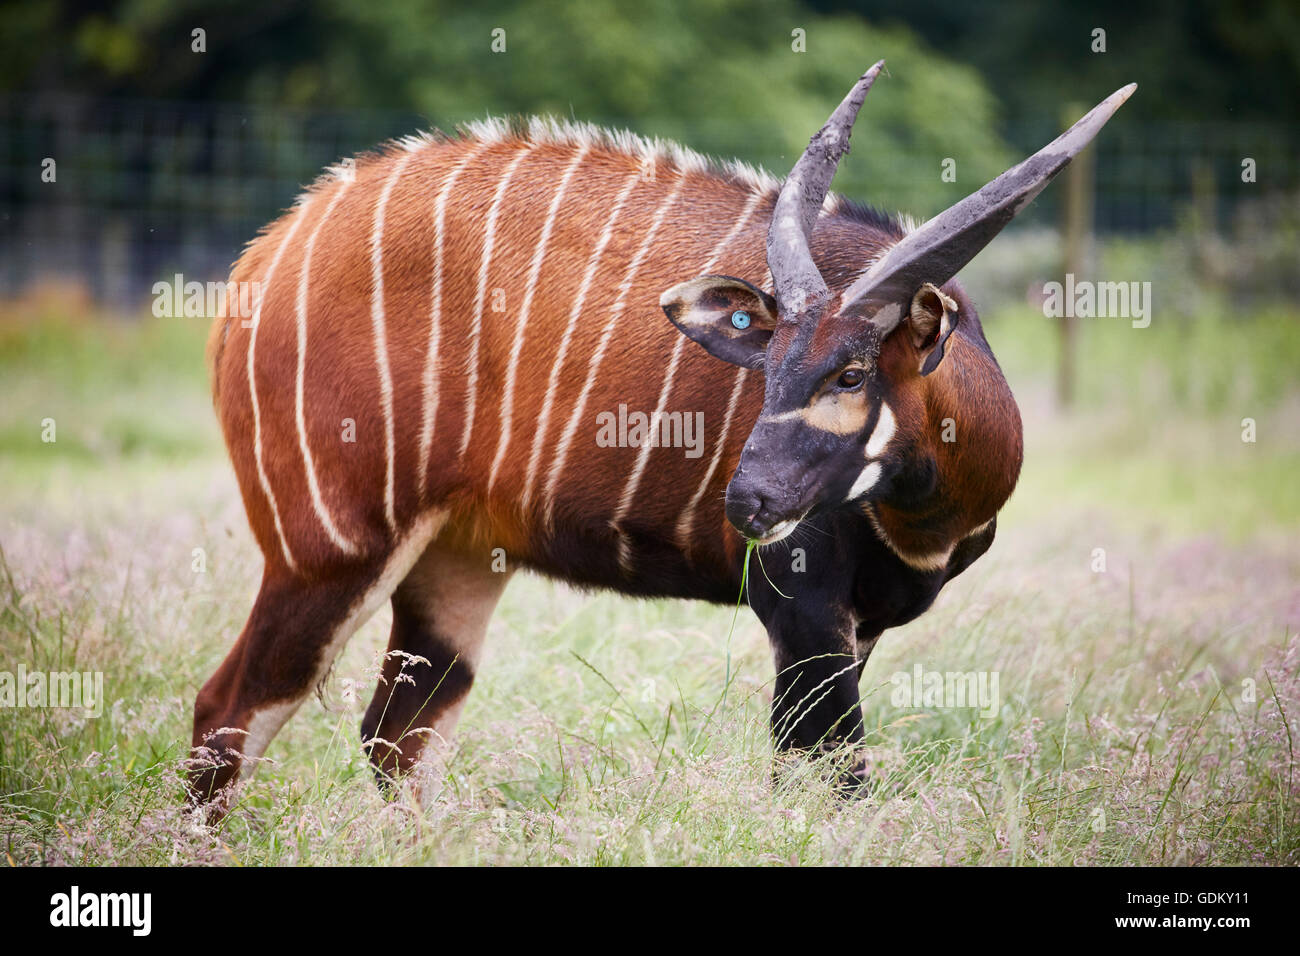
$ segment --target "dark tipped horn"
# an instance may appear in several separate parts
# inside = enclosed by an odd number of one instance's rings
[[[953,277],[1005,227],[1093,138],[1137,87],[1131,83],[1108,97],[1049,145],[907,235],[844,292],[840,310],[855,307],[871,314],[872,321],[885,335],[900,322],[915,292],[927,281],[939,286]]]
[[[810,249],[810,236],[840,159],[848,151],[851,129],[867,93],[885,63],[882,59],[864,73],[823,126],[811,139],[809,145],[794,166],[776,201],[767,237],[767,259],[775,284],[776,298],[783,311],[802,312],[809,303],[829,297],[827,287],[813,260]]]

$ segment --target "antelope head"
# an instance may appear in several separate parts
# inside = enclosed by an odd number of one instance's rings
[[[811,236],[840,159],[847,152],[852,126],[866,95],[883,66],[881,60],[859,79],[795,164],[775,203],[765,246],[775,297],[742,278],[706,274],[665,291],[660,304],[677,328],[720,360],[764,371],[764,403],[726,492],[727,519],[746,536],[767,545],[789,534],[805,516],[880,494],[891,457],[906,440],[909,423],[898,421],[885,396],[906,383],[899,379],[929,376],[940,368],[951,336],[961,321],[963,309],[944,286],[981,250],[1079,153],[1136,88],[1132,84],[1112,94],[1053,142],[899,240],[839,288],[829,288],[811,253]],[[882,363],[882,348],[893,339],[889,362]]]

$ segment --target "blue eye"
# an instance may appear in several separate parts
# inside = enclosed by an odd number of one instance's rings
[[[731,322],[736,329],[741,330],[747,329],[750,326],[751,318],[748,312],[741,310],[737,310],[732,313],[731,318]]]

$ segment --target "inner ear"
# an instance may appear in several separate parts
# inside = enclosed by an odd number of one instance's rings
[[[956,326],[958,314],[957,303],[932,283],[925,283],[914,296],[910,308],[907,326],[912,343],[922,354],[921,375],[929,375],[943,359],[947,340]]]
[[[755,367],[766,349],[777,321],[777,304],[774,298],[745,280],[723,275],[705,275],[676,285],[662,293],[660,304],[669,320],[684,334],[719,359],[742,366]]]

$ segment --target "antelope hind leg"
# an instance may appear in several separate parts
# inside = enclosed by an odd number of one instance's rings
[[[376,574],[359,569],[310,583],[285,571],[268,570],[247,622],[233,648],[196,696],[188,787],[192,804],[209,806],[215,817],[224,812],[232,784],[251,774],[276,733],[329,670],[338,651],[363,621],[365,595]]]
[[[393,625],[381,679],[362,722],[361,735],[381,789],[413,769],[428,752],[441,751],[452,732],[474,680],[487,625],[511,574],[491,571],[491,556],[461,554],[434,543],[426,551],[392,595]]]

